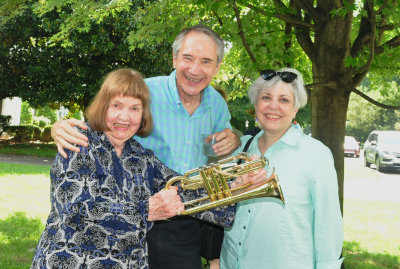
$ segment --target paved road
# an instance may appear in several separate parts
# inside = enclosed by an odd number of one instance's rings
[[[54,158],[44,158],[28,156],[21,155],[1,154],[0,155],[0,162],[12,163],[23,164],[43,165],[47,165],[51,166],[54,161]]]
[[[345,164],[346,168],[344,186],[344,198],[352,198],[373,201],[387,201],[400,202],[400,197],[399,193],[400,187],[400,171],[388,171],[383,173],[376,171],[374,164],[369,168],[365,167],[363,163],[363,154],[358,158],[345,158]]]

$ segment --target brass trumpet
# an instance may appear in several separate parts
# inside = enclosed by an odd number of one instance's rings
[[[202,188],[206,190],[208,195],[198,199],[184,203],[185,209],[180,215],[189,215],[208,210],[219,206],[223,206],[254,198],[265,197],[272,197],[280,199],[284,203],[284,197],[280,186],[279,181],[274,169],[271,176],[260,186],[246,192],[242,190],[252,185],[250,183],[230,190],[229,181],[235,178],[250,172],[264,167],[268,164],[268,160],[264,157],[259,157],[252,159],[253,155],[243,152],[233,156],[188,171],[182,176],[178,176],[170,179],[166,184],[165,189],[169,189],[171,185],[177,182],[183,190],[197,190]],[[237,161],[242,162],[240,165]]]

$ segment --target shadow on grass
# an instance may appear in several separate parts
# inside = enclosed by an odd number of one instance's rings
[[[344,240],[343,251],[343,255],[345,258],[344,263],[346,269],[396,269],[400,269],[400,261],[398,256],[382,253],[370,253],[366,251],[361,248],[359,243],[354,241],[349,242]]]
[[[34,251],[44,227],[39,218],[31,219],[32,218],[27,218],[24,212],[17,212],[12,215],[4,219],[0,219],[0,268],[29,268],[30,264],[31,264]]]

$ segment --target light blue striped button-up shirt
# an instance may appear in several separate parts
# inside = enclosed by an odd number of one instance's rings
[[[210,134],[224,130],[226,128],[231,128],[230,121],[230,114],[226,102],[222,97],[213,87],[209,86],[205,88],[202,94],[201,104],[191,116],[180,101],[176,84],[176,70],[168,76],[163,76],[145,79],[151,94],[151,110],[154,122],[154,127],[150,136],[143,138],[135,136],[135,139],[141,143],[144,147],[152,150],[156,156],[170,168],[182,174],[188,170],[204,165],[207,161],[207,157],[203,154],[201,136],[203,134]]]

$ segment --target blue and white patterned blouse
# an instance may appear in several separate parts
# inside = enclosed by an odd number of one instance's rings
[[[154,223],[147,221],[148,211],[148,199],[164,187],[166,181],[177,174],[162,163],[155,157],[152,151],[145,149],[133,138],[129,139],[125,144],[122,154],[119,158],[112,145],[103,133],[94,131],[90,128],[86,131],[81,131],[90,138],[88,148],[80,147],[80,153],[68,152],[68,159],[64,158],[58,154],[51,170],[51,209],[47,224],[36,249],[31,268],[148,268],[148,261],[146,235]],[[235,207],[230,206],[197,214],[196,217],[227,227],[231,225],[234,217]],[[194,191],[179,192],[184,200],[191,200],[198,195]]]

